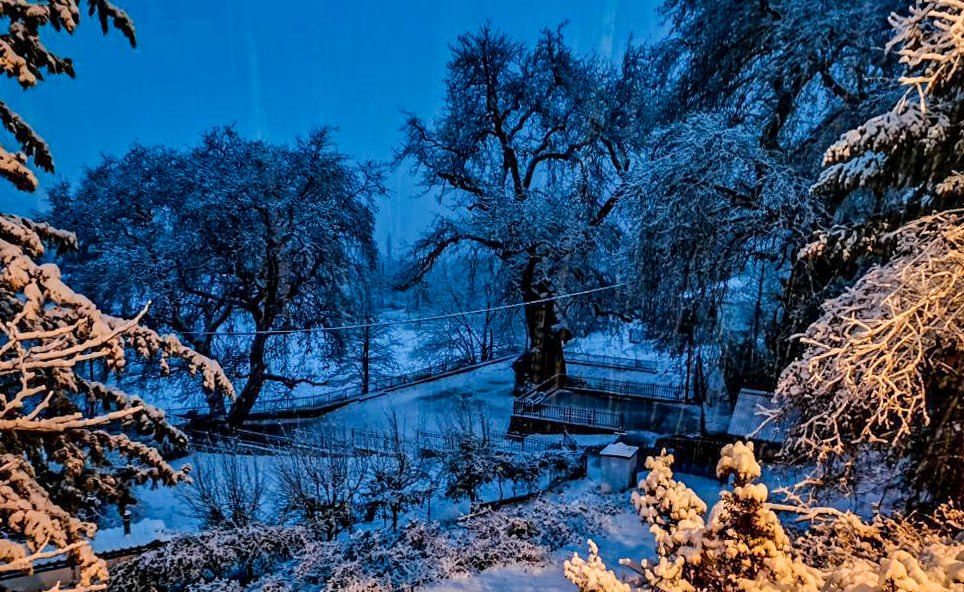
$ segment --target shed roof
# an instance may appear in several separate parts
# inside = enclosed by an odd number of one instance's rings
[[[758,413],[760,407],[768,408],[772,406],[772,394],[768,392],[754,389],[742,388],[739,393],[727,431],[729,435],[740,438],[747,438],[763,423],[764,417]],[[782,443],[786,436],[775,424],[769,423],[752,438],[759,441],[775,443]]]
[[[616,442],[608,445],[600,451],[600,456],[605,456],[627,458],[631,458],[638,453],[638,447],[628,445],[622,442]]]

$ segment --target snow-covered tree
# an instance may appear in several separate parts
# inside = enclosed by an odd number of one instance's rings
[[[442,452],[442,469],[445,480],[445,495],[456,501],[467,498],[473,507],[479,500],[480,489],[485,485],[498,479],[498,472],[500,456],[494,449],[486,432],[481,433],[459,431],[447,433],[446,442],[447,449]]]
[[[905,68],[901,83],[910,88],[891,111],[875,117],[844,135],[827,150],[824,159],[825,170],[816,186],[816,191],[845,195],[858,188],[869,187],[882,191],[894,188],[912,188],[926,204],[936,200],[938,209],[959,205],[964,194],[964,162],[958,130],[964,108],[963,75],[959,67],[964,55],[964,8],[952,0],[917,1],[906,15],[893,15],[890,21],[896,32],[887,49],[895,51]]]
[[[805,181],[778,157],[761,147],[751,124],[739,124],[718,113],[700,113],[653,131],[646,150],[639,157],[626,190],[634,221],[635,244],[631,262],[636,309],[655,338],[677,349],[708,344],[749,345],[732,360],[748,364],[755,356],[766,355],[765,338],[771,336],[779,295],[779,279],[789,267],[793,245],[800,244],[820,219],[818,210],[799,196],[805,192]],[[738,325],[726,316],[725,306],[744,299],[753,317]]]
[[[964,122],[964,95],[959,64],[964,52],[964,6],[952,1],[930,1],[913,4],[908,15],[891,17],[897,33],[890,45],[907,69],[902,80],[909,90],[892,110],[847,133],[826,152],[826,170],[814,190],[843,196],[868,187],[899,202],[893,210],[864,224],[825,231],[800,253],[801,266],[830,259],[846,262],[880,261],[844,293],[823,305],[823,316],[806,331],[803,356],[784,371],[777,394],[778,416],[794,423],[789,450],[819,461],[826,477],[852,476],[855,459],[874,447],[895,464],[903,463],[913,487],[912,501],[934,504],[964,496],[964,383],[961,372],[964,338],[960,321],[964,306],[961,296],[964,274],[962,214],[957,210],[933,213],[960,205],[961,140],[959,130]],[[896,221],[926,214],[898,228]]]
[[[30,572],[37,561],[66,557],[79,571],[71,590],[103,590],[108,578],[106,563],[93,553],[90,540],[97,528],[89,519],[105,504],[124,508],[134,502],[132,487],[144,483],[172,485],[187,479],[188,467],[177,471],[166,462],[160,450],[185,446],[185,436],[168,424],[162,412],[117,388],[114,381],[97,381],[89,370],[98,365],[105,377],[121,375],[135,361],[156,364],[165,374],[177,360],[200,377],[212,400],[234,393],[219,365],[185,347],[173,336],[161,336],[140,324],[147,310],[141,302],[130,320],[105,314],[63,280],[59,268],[48,260],[46,249],[67,250],[78,246],[74,234],[12,215],[0,215],[0,470],[0,573]],[[125,13],[105,0],[48,0],[44,2],[0,0],[0,15],[8,25],[0,40],[0,67],[23,88],[35,86],[45,75],[74,74],[73,63],[48,49],[39,36],[45,30],[75,32],[85,3],[89,17],[97,17],[105,34],[112,23],[134,45],[134,27]],[[53,171],[53,158],[45,141],[4,102],[0,102],[0,121],[21,149],[16,153],[0,147],[0,175],[22,190],[35,190],[38,182],[27,161],[47,172]]]
[[[618,182],[629,166],[629,148],[647,119],[643,103],[641,52],[629,49],[620,68],[572,52],[560,31],[545,30],[534,47],[525,47],[486,25],[477,32],[463,35],[455,43],[447,71],[445,105],[440,117],[431,123],[412,115],[404,127],[405,136],[397,159],[412,164],[427,190],[436,190],[451,210],[414,247],[400,285],[407,288],[422,278],[451,247],[473,244],[501,261],[510,274],[510,285],[524,302],[534,302],[563,290],[592,288],[613,280],[607,262],[589,263],[595,254],[616,250],[618,233],[610,216],[619,201]],[[530,350],[516,367],[521,377],[540,381],[563,370],[562,344],[569,335],[558,308],[552,302],[525,308]]]
[[[121,375],[135,359],[156,363],[165,371],[178,359],[194,374],[199,374],[206,389],[218,396],[233,394],[232,387],[218,365],[188,349],[172,336],[161,336],[140,324],[146,309],[130,320],[104,314],[88,299],[66,285],[56,264],[40,262],[45,254],[45,244],[66,248],[76,246],[75,236],[16,216],[0,215],[0,374],[2,381],[0,401],[0,515],[4,537],[0,544],[0,573],[29,571],[38,560],[67,555],[79,568],[78,590],[102,589],[107,579],[106,564],[93,553],[89,541],[97,527],[83,518],[102,504],[124,507],[135,502],[131,490],[134,485],[146,483],[173,485],[185,480],[189,469],[175,470],[163,458],[158,448],[185,446],[186,438],[168,424],[162,412],[111,385],[87,378],[86,366],[93,362]]]
[[[964,492],[964,387],[960,364],[964,352],[964,215],[947,213],[922,218],[880,238],[884,242],[893,243],[891,261],[872,269],[842,295],[825,303],[823,316],[810,326],[802,340],[806,348],[801,358],[790,365],[781,378],[777,395],[777,418],[794,422],[788,447],[794,458],[819,461],[828,478],[840,473],[852,477],[854,461],[871,447],[881,451],[896,466],[909,456],[912,462],[902,465],[924,501],[938,503],[946,499],[960,499]]]
[[[646,465],[650,472],[633,495],[634,504],[656,540],[656,561],[620,561],[634,575],[624,579],[608,568],[591,540],[588,559],[575,554],[565,565],[565,576],[583,592],[624,592],[645,591],[674,592],[718,591],[723,592],[820,592],[957,591],[964,583],[964,547],[958,538],[964,533],[964,512],[947,504],[923,520],[877,518],[868,525],[853,514],[827,508],[769,502],[768,487],[755,481],[762,475],[751,444],[739,442],[723,447],[716,474],[733,485],[724,492],[707,517],[705,503],[689,488],[673,479],[671,454],[647,458]],[[814,525],[812,529],[795,540],[781,522],[778,511]]]
[[[378,294],[388,289],[385,276],[365,271],[350,288],[352,296],[352,317],[360,327],[349,330],[340,331],[338,338],[344,344],[342,360],[343,373],[357,378],[362,393],[367,393],[382,379],[398,374],[399,368],[397,346],[393,327],[380,325],[375,303]]]
[[[339,352],[341,334],[322,332],[283,335],[288,329],[318,329],[335,324],[350,324],[359,321],[356,295],[374,262],[372,197],[381,190],[378,172],[367,166],[356,168],[334,150],[327,130],[318,131],[288,146],[244,139],[230,128],[207,132],[198,146],[187,150],[135,147],[121,158],[106,157],[73,188],[63,186],[51,192],[52,220],[77,230],[81,245],[80,256],[66,268],[75,280],[96,302],[121,312],[144,297],[155,301],[147,320],[176,333],[202,353],[218,359],[236,382],[243,385],[227,419],[235,425],[242,423],[263,390],[273,387],[285,393],[299,384],[325,382],[318,362]],[[224,414],[220,399],[208,401],[213,415]]]
[[[668,37],[656,45],[653,64],[663,78],[667,98],[660,106],[673,121],[695,112],[724,110],[752,126],[763,149],[792,152],[799,170],[810,172],[817,168],[816,154],[835,134],[869,115],[893,92],[885,78],[894,71],[894,62],[878,50],[888,35],[887,15],[905,6],[905,0],[856,0],[842,3],[831,0],[665,0],[661,8],[671,28]]]
[[[272,492],[268,476],[264,474],[263,457],[246,453],[242,450],[221,445],[214,454],[196,453],[191,458],[192,473],[191,483],[179,492],[194,517],[207,528],[241,528],[263,522],[266,517],[269,496]]]
[[[458,361],[482,362],[492,359],[497,349],[520,344],[525,339],[518,322],[519,310],[493,310],[505,302],[511,290],[506,284],[506,275],[500,263],[479,250],[470,248],[466,254],[457,249],[449,259],[437,263],[414,294],[419,306],[438,314],[454,315],[448,318],[419,325],[419,339],[416,350],[419,358],[429,363],[440,363]],[[487,312],[466,314],[482,310]]]
[[[384,434],[387,449],[371,457],[369,465],[370,474],[367,492],[363,495],[369,505],[389,519],[393,531],[397,530],[399,517],[404,512],[423,503],[432,495],[432,487],[427,459],[420,451],[404,440],[404,435],[396,415],[392,414],[389,421],[389,429]]]
[[[5,33],[0,36],[0,69],[8,78],[14,79],[24,90],[35,86],[46,76],[64,74],[73,77],[75,73],[72,60],[59,55],[45,45],[40,34],[47,30],[73,34],[80,22],[84,3],[88,15],[98,19],[105,34],[111,24],[127,38],[131,45],[135,45],[134,25],[126,13],[106,0],[46,0],[39,2],[20,0],[0,0],[0,16],[7,24]],[[28,165],[30,158],[38,169],[53,173],[54,161],[49,146],[37,132],[4,102],[0,100],[0,122],[15,141],[20,150],[12,151],[0,146],[0,175],[25,192],[37,189],[37,178]]]
[[[914,2],[907,14],[893,14],[890,20],[896,32],[887,46],[889,56],[897,56],[904,71],[901,77],[905,92],[881,107],[874,106],[872,114],[894,107],[873,118],[858,109],[863,124],[842,135],[824,154],[824,170],[813,190],[834,216],[834,226],[815,238],[820,249],[808,249],[795,267],[787,289],[788,336],[800,332],[820,315],[819,303],[836,296],[871,266],[891,257],[881,236],[920,216],[961,206],[958,173],[961,169],[961,150],[958,129],[961,123],[961,76],[955,65],[961,57],[960,10],[956,3]]]
[[[859,198],[842,203],[819,194],[810,195],[792,186],[820,171],[820,151],[842,132],[892,103],[900,93],[891,82],[897,75],[897,60],[878,49],[888,37],[888,14],[904,6],[906,0],[856,0],[852,2],[784,0],[665,0],[661,8],[670,28],[667,37],[654,45],[650,62],[658,80],[658,130],[652,141],[677,178],[714,176],[697,191],[712,204],[725,204],[722,215],[733,215],[732,227],[741,233],[754,221],[753,210],[761,211],[740,187],[761,187],[757,180],[767,179],[770,205],[776,197],[799,212],[770,222],[770,233],[738,248],[724,248],[696,261],[671,255],[676,267],[690,266],[696,271],[718,268],[718,262],[750,261],[746,269],[736,270],[722,283],[710,283],[709,294],[700,295],[701,288],[670,294],[675,301],[688,295],[703,304],[739,285],[750,295],[752,311],[737,316],[752,317],[747,328],[729,326],[724,334],[715,333],[724,310],[709,308],[721,316],[707,317],[696,305],[685,311],[682,336],[688,339],[691,326],[706,339],[719,343],[728,382],[737,387],[745,381],[772,385],[778,370],[794,355],[788,339],[815,319],[818,304],[839,288],[836,278],[853,276],[854,270],[829,264],[818,277],[788,266],[788,256],[806,243],[814,224],[863,216],[869,206]],[[660,146],[665,127],[687,127],[711,117],[732,141],[738,131],[742,137],[735,158],[725,148],[702,160],[672,159],[673,152],[686,153],[675,145]],[[709,226],[720,220],[717,209],[688,206],[678,211],[689,213]],[[775,193],[774,172],[781,172],[797,181],[784,186],[785,194]],[[672,217],[661,234],[646,233],[647,242],[658,242],[663,234],[675,234]],[[652,200],[659,199],[663,191],[658,183],[644,186]],[[645,317],[665,323],[680,318],[679,312]],[[650,163],[648,151],[643,151],[641,167],[660,166],[660,159]],[[663,302],[658,294],[642,292],[643,301]],[[721,235],[726,236],[731,224],[724,220]],[[714,187],[736,192],[713,195]],[[698,145],[710,145],[695,134]],[[633,218],[646,222],[646,212]],[[751,172],[756,162],[761,174]],[[667,274],[670,282],[680,274]]]

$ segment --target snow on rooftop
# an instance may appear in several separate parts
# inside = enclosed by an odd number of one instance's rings
[[[611,444],[610,444],[601,450],[600,455],[613,457],[630,458],[638,453],[638,447],[628,445],[622,442],[616,442]]]
[[[122,527],[109,528],[97,531],[92,542],[95,551],[101,553],[126,549],[143,546],[156,542],[170,540],[173,536],[166,528],[165,524],[162,520],[152,519],[145,519],[131,524],[131,534],[125,534]]]
[[[740,438],[747,438],[762,424],[764,417],[759,414],[759,408],[763,407],[767,408],[771,406],[772,393],[760,390],[744,388],[739,392],[727,431],[729,435]],[[766,426],[753,436],[753,440],[776,443],[782,443],[785,437],[772,422]]]

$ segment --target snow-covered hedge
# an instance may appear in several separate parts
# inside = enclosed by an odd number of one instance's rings
[[[110,590],[120,592],[207,592],[236,590],[228,583],[218,583],[219,580],[232,580],[246,584],[260,577],[280,562],[291,559],[303,551],[310,540],[310,533],[302,527],[270,527],[255,525],[240,529],[211,531],[176,539],[133,560],[119,564],[111,569]]]
[[[482,510],[444,526],[437,523],[412,522],[395,532],[388,528],[358,531],[330,542],[323,533],[300,527],[251,527],[205,533],[176,540],[114,569],[110,589],[127,592],[211,592],[364,591],[368,592],[406,590],[454,576],[471,574],[493,567],[516,564],[545,565],[554,549],[577,542],[585,533],[601,529],[616,507],[611,499],[589,493],[587,497],[563,504],[538,499],[519,507]]]

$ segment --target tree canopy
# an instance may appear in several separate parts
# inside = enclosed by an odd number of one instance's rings
[[[492,254],[511,270],[510,285],[528,302],[550,295],[556,290],[576,286],[582,288],[613,277],[588,262],[593,255],[617,250],[619,233],[610,216],[619,200],[617,188],[631,163],[630,150],[648,120],[642,101],[644,78],[639,51],[629,50],[619,68],[571,51],[561,30],[545,30],[535,45],[528,48],[487,25],[476,32],[461,35],[453,47],[445,82],[445,106],[439,119],[429,122],[412,115],[405,125],[398,160],[410,164],[427,190],[435,189],[452,209],[414,246],[400,284],[406,288],[422,278],[451,246],[468,244]],[[531,355],[522,373],[531,378],[554,373],[555,362],[541,356],[561,356],[561,337],[549,328],[562,325],[560,310],[533,306],[526,309]]]
[[[109,310],[124,311],[146,299],[154,301],[146,322],[179,334],[197,350],[222,361],[233,380],[243,385],[229,415],[232,422],[242,422],[267,383],[289,389],[304,381],[317,381],[324,356],[338,346],[338,335],[316,331],[288,336],[276,334],[292,329],[316,330],[354,318],[356,303],[350,290],[365,278],[374,261],[372,198],[382,190],[376,169],[352,166],[332,148],[328,131],[320,130],[289,146],[244,139],[229,127],[206,133],[197,147],[184,150],[136,146],[120,158],[105,157],[74,189],[64,184],[51,192],[51,221],[76,229],[81,247],[79,256],[68,261],[66,269],[78,286]],[[218,400],[211,400],[212,413],[222,413]],[[295,356],[295,337],[304,355]]]

